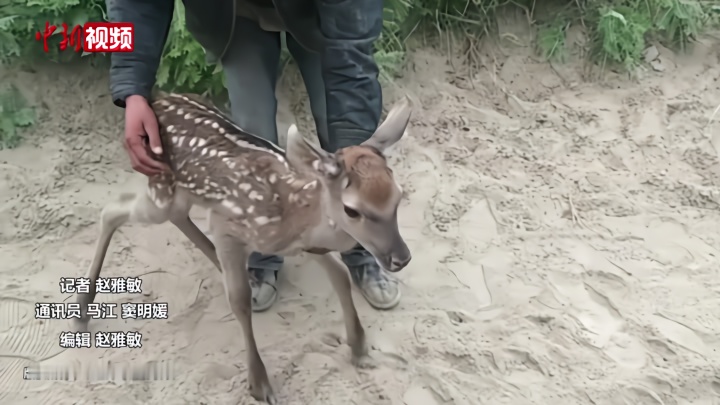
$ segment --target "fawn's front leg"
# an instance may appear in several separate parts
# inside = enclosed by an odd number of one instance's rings
[[[243,329],[248,357],[248,379],[250,395],[257,400],[273,405],[277,403],[263,362],[258,352],[252,326],[251,293],[247,263],[249,255],[242,243],[227,234],[217,227],[213,227],[213,236],[216,250],[224,278],[224,285],[227,299],[234,314]]]
[[[340,301],[346,330],[348,344],[352,350],[352,360],[354,365],[359,366],[365,366],[369,365],[368,351],[364,329],[361,324],[352,297],[350,278],[345,265],[337,258],[330,253],[315,257],[326,271],[333,287]]]

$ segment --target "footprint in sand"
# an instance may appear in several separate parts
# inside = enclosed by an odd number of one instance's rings
[[[624,332],[625,325],[622,314],[617,310],[605,295],[588,284],[580,280],[574,279],[569,274],[556,272],[549,274],[549,279],[556,291],[556,297],[559,301],[564,302],[566,310],[580,322],[586,330],[584,334],[584,343],[601,349],[621,366],[634,369],[642,368],[646,362],[647,352],[641,341],[635,337]]]

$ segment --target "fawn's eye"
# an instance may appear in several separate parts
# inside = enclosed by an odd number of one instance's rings
[[[344,211],[347,216],[354,219],[354,218],[358,218],[360,216],[359,212],[353,209],[348,207],[349,206],[344,206]]]

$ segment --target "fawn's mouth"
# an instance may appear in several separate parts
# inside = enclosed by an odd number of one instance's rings
[[[392,256],[387,256],[382,260],[377,262],[383,270],[393,273],[396,273],[404,269],[409,263],[411,259],[410,257],[400,260],[392,258]]]

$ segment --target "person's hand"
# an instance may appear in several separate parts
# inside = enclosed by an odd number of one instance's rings
[[[150,150],[156,155],[162,155],[162,149],[157,119],[152,109],[144,97],[137,95],[133,95],[126,98],[125,119],[125,131],[124,146],[129,156],[133,169],[148,176],[156,175],[162,172],[167,166],[152,157]]]

